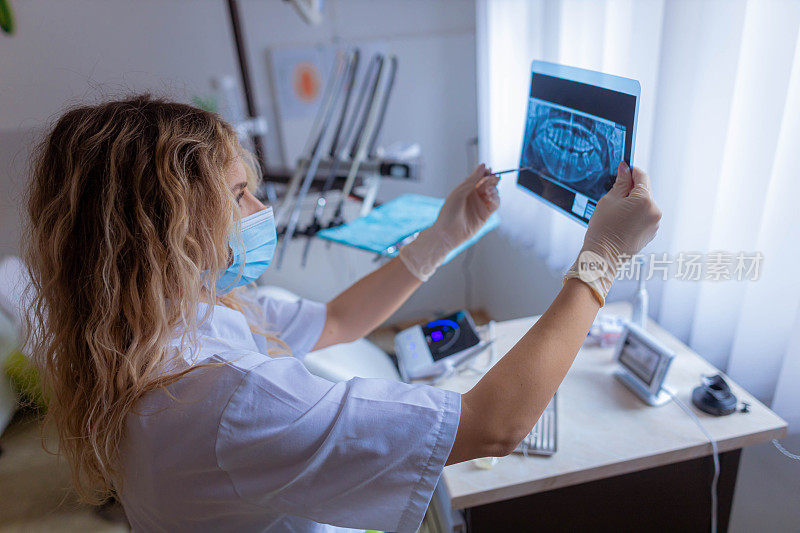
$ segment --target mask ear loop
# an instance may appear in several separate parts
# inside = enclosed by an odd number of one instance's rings
[[[241,250],[244,257],[234,280],[227,286],[221,289],[224,294],[236,287],[236,283],[240,280],[243,274],[244,265],[246,260],[246,252],[241,232],[241,222],[242,218],[238,206],[231,196],[231,211],[232,215],[231,225],[232,227],[227,241],[228,257],[227,269],[233,264],[235,254],[232,244],[235,238],[239,250]]]

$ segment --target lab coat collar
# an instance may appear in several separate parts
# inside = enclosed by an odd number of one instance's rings
[[[244,314],[240,312],[222,305],[211,305],[200,301],[197,311],[198,320],[202,320],[197,327],[197,345],[193,347],[185,345],[181,353],[186,363],[193,364],[218,353],[236,351],[248,351],[257,352],[261,351],[255,340],[252,332]],[[182,339],[182,331],[173,341],[172,345],[179,349]]]

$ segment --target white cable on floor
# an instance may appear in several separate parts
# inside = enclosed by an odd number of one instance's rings
[[[800,461],[800,455],[794,454],[785,449],[779,442],[777,439],[772,439],[772,443],[782,454],[791,459]]]
[[[711,519],[711,533],[716,533],[717,528],[718,493],[717,488],[720,471],[719,454],[716,441],[711,436],[695,413],[670,390],[665,387],[664,389],[669,395],[679,406],[696,424],[701,430],[711,444],[712,448],[714,467],[714,474],[711,485],[712,514]]]

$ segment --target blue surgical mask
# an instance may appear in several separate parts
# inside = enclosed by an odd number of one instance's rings
[[[238,287],[246,285],[258,279],[268,268],[273,258],[277,242],[276,230],[272,208],[270,207],[241,219],[240,230],[240,239],[233,233],[229,239],[229,244],[232,255],[232,261],[216,282],[217,293],[224,294]]]

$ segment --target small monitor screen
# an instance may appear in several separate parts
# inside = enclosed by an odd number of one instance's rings
[[[651,385],[658,367],[660,356],[650,348],[646,344],[632,336],[628,335],[625,340],[619,356],[619,362],[645,383]]]
[[[534,70],[532,74],[520,165],[523,169],[518,173],[518,184],[574,219],[586,225],[599,200],[613,185],[620,161],[631,162],[637,99],[635,95],[569,79],[544,74]],[[574,71],[602,76],[601,74],[564,68],[567,72]],[[634,80],[622,80],[636,84]]]
[[[477,345],[480,341],[465,312],[460,311],[443,318],[430,322],[422,327],[423,332],[433,360],[437,361]]]

